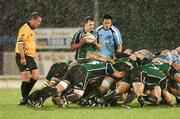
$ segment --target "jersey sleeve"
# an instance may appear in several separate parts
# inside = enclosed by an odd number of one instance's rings
[[[98,44],[99,42],[99,35],[97,31],[94,31],[94,36],[96,37],[97,41]]]
[[[75,44],[80,42],[80,37],[79,39],[80,35],[80,31],[79,31],[75,33],[72,39],[71,44]]]
[[[107,69],[106,73],[107,71],[107,76],[112,76],[113,74],[116,70],[113,66],[112,63],[107,63],[107,67],[106,71]]]
[[[24,26],[20,28],[18,35],[18,40],[17,38],[18,42],[24,42],[25,38],[26,40],[29,32],[29,31],[27,27]]]
[[[116,28],[113,26],[112,25],[112,29],[114,33],[114,39],[117,45],[118,44],[122,44],[123,43],[120,31]]]

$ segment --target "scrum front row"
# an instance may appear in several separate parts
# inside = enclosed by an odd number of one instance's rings
[[[36,107],[42,107],[47,98],[52,97],[53,104],[64,107],[68,107],[71,103],[75,103],[84,106],[112,106],[121,105],[122,107],[129,108],[132,101],[137,98],[138,101],[141,107],[144,107],[149,104],[156,104],[154,105],[163,104],[173,106],[180,103],[180,47],[173,50],[165,50],[159,53],[154,54],[149,51],[144,49],[136,52],[134,52],[130,49],[126,49],[123,53],[119,53],[114,56],[114,58],[104,57],[95,52],[88,52],[86,58],[87,59],[81,59],[74,61],[69,61],[57,62],[52,65],[46,77],[46,80],[43,84],[42,89],[37,90],[31,93],[28,100],[29,104]],[[176,101],[172,100],[175,95]]]

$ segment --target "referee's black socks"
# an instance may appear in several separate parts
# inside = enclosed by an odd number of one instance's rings
[[[21,84],[21,93],[24,103],[26,103],[26,101],[28,98],[28,92],[29,82],[23,81]]]
[[[37,80],[32,79],[34,78],[30,78],[28,89],[28,91],[27,89],[28,96],[30,92],[37,81]]]
[[[32,78],[31,77],[29,82],[23,81],[21,84],[21,93],[24,100],[27,100],[30,92],[36,82],[37,81]]]

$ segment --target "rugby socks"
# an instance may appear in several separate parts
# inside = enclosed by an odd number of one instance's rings
[[[83,98],[85,99],[91,99],[101,95],[100,91],[98,90],[100,89],[96,89],[94,90],[88,94],[88,95]]]
[[[135,92],[133,91],[129,91],[128,96],[127,94],[127,99],[125,100],[123,104],[126,105],[132,102],[137,96]]]
[[[176,96],[176,103],[179,104],[180,104],[180,96]]]
[[[26,101],[28,99],[28,95],[29,93],[28,92],[29,82],[27,82],[23,81],[21,84],[21,92],[23,100]]]
[[[44,90],[43,94],[39,97],[43,99],[44,102],[47,98],[48,98],[52,96],[56,96],[58,93],[57,89],[55,88],[51,88],[47,89],[45,92]]]
[[[109,93],[104,96],[103,99],[106,103],[107,102],[114,98],[115,98],[116,94],[116,93],[117,92],[113,91]]]
[[[158,102],[158,101],[157,97],[156,97],[152,95],[147,95],[149,96],[143,96],[145,100],[146,101],[150,102],[154,104],[157,104]]]
[[[43,95],[47,90],[51,89],[49,87],[45,87],[45,88],[40,89],[42,90],[37,90],[33,92],[29,95],[29,99],[34,101],[34,102],[38,100],[42,94]]]
[[[141,107],[145,107],[146,106],[146,102],[143,96],[139,96],[138,98],[138,102],[139,102]]]
[[[32,78],[30,78],[29,85],[27,87],[27,94],[29,95],[30,92],[37,81]]]
[[[21,86],[21,90],[22,98],[23,98],[21,102],[22,105],[26,103],[27,103],[28,97],[31,90],[36,82],[36,80],[34,80],[31,78],[29,82],[23,81],[22,80]]]
[[[74,94],[70,94],[66,96],[66,100],[74,103],[78,101],[78,99],[76,95]]]

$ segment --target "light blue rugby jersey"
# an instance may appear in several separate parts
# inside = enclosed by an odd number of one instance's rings
[[[112,26],[111,27],[111,28],[107,30],[103,28],[102,24],[101,26],[97,27],[96,30],[98,32],[99,36],[99,40],[101,45],[100,52],[102,55],[106,56],[110,56],[110,57],[114,55],[115,53],[115,46],[119,44],[122,44],[122,39],[121,35],[119,31],[116,27]]]
[[[162,60],[170,61],[174,63],[180,64],[180,53],[178,52],[175,54],[171,53],[173,52],[168,52],[167,55],[164,56],[160,58],[164,59]]]

